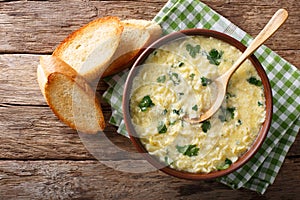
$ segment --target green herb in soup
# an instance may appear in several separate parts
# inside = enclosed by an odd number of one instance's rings
[[[167,108],[166,110],[165,108],[162,113],[164,115],[166,115],[168,112]]]
[[[187,44],[186,46],[186,50],[188,51],[190,56],[193,58],[195,58],[197,54],[201,53],[200,52],[200,45],[198,45],[192,46],[191,44]]]
[[[198,111],[198,106],[196,105],[195,104],[192,108],[192,110],[197,111]]]
[[[211,124],[210,121],[204,121],[201,126],[202,129],[204,133],[207,133],[210,128],[211,128]]]
[[[146,97],[145,95],[141,101],[140,100],[139,107],[143,112],[147,110],[147,108],[151,107],[155,105],[152,101],[149,95],[146,95]]]
[[[186,156],[192,157],[193,156],[197,156],[199,151],[199,148],[195,145],[189,145],[181,146],[177,145],[176,147],[179,153],[181,153]]]
[[[173,109],[173,113],[178,114],[176,115],[180,115],[181,109],[175,110],[177,109]]]
[[[234,111],[237,109],[234,107],[226,107],[228,108],[221,107],[221,114],[220,112],[219,118],[221,121],[222,122],[227,122],[234,118]]]
[[[210,84],[211,84],[212,81],[210,81],[212,80],[205,77],[201,77],[201,80],[202,86],[206,86]]]
[[[160,83],[164,83],[166,80],[166,76],[165,75],[161,75],[163,76],[160,76],[157,78],[157,82]]]
[[[215,93],[210,85],[212,80],[222,75],[232,66],[232,61],[237,60],[241,52],[225,42],[212,38],[200,36],[187,37],[164,45],[156,50],[156,55],[151,54],[140,67],[136,76],[133,80],[130,102],[130,115],[137,134],[141,138],[141,142],[149,153],[170,167],[182,171],[197,173],[208,173],[229,168],[243,154],[249,149],[255,140],[266,115],[263,86],[255,87],[252,83],[259,85],[260,78],[251,62],[247,59],[231,78],[227,90],[226,99],[222,107],[210,119],[198,124],[190,124],[183,119],[186,114],[192,117],[198,117],[210,108],[214,101],[213,97]]]
[[[165,163],[167,166],[172,165],[173,161],[172,159],[171,159],[167,156],[165,156]]]
[[[195,74],[193,73],[192,72],[189,76],[190,79],[193,80],[194,80]]]
[[[178,67],[181,67],[185,64],[183,62],[179,62]]]
[[[218,170],[223,170],[227,169],[231,166],[232,162],[230,159],[226,158],[223,164],[217,167]]]
[[[180,83],[180,79],[178,73],[172,72],[169,73],[170,78],[174,84],[174,85],[178,85]]]
[[[220,61],[224,52],[223,51],[219,51],[215,49],[211,49],[213,50],[210,50],[207,56],[207,58],[211,64],[217,65],[217,67],[220,63]]]
[[[176,125],[174,124],[178,121],[176,120],[172,121],[171,122],[170,120],[169,125]]]
[[[238,121],[238,125],[242,125],[242,122],[239,118]]]
[[[159,124],[157,128],[159,134],[166,133],[167,132],[167,128],[165,124],[163,123],[165,122],[159,122]]]
[[[252,84],[256,86],[262,86],[262,84],[261,80],[259,80],[255,77],[251,77],[246,80],[251,84]]]
[[[226,97],[224,98],[228,99],[233,97],[237,97],[236,96],[235,94],[232,94],[228,92],[226,93]]]

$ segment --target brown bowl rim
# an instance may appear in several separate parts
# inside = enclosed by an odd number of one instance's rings
[[[248,162],[257,152],[263,143],[268,133],[272,119],[273,107],[272,96],[272,92],[269,80],[263,67],[253,53],[249,58],[255,67],[258,74],[262,80],[266,102],[266,118],[257,137],[249,150],[245,153],[234,163],[227,169],[208,173],[191,173],[177,170],[164,165],[156,158],[148,153],[138,137],[131,121],[129,106],[130,97],[130,93],[132,86],[133,79],[138,71],[138,66],[143,63],[148,56],[159,47],[176,39],[183,38],[187,36],[201,36],[212,37],[226,42],[235,47],[243,52],[247,48],[243,44],[230,36],[220,32],[206,29],[188,29],[169,34],[159,39],[151,45],[142,51],[130,71],[126,81],[123,96],[122,103],[123,115],[126,128],[133,144],[140,153],[142,153],[146,160],[158,169],[170,175],[180,178],[195,180],[204,180],[217,178],[228,174],[238,169]]]

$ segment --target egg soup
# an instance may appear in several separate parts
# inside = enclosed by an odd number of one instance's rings
[[[198,117],[212,105],[216,91],[212,86],[213,80],[228,70],[241,54],[239,50],[225,42],[214,38],[201,36],[191,36],[183,39],[178,39],[158,48],[148,56],[143,65],[139,66],[139,71],[133,82],[130,98],[130,113],[135,130],[146,150],[162,162],[177,170],[195,173],[208,173],[213,171],[226,169],[251,147],[265,119],[265,100],[262,82],[250,60],[246,60],[240,68],[233,74],[228,85],[226,97],[220,109],[210,119],[198,124],[191,124],[183,120],[183,116],[188,115],[192,117]]]

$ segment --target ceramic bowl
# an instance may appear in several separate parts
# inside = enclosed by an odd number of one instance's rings
[[[253,157],[263,143],[269,130],[272,114],[272,94],[270,84],[267,76],[263,68],[257,58],[253,55],[249,58],[255,67],[259,76],[261,78],[264,89],[264,93],[266,101],[266,119],[262,125],[257,137],[249,150],[245,153],[235,162],[228,168],[224,170],[209,172],[211,173],[191,173],[177,170],[167,166],[156,158],[147,153],[147,151],[141,142],[132,123],[130,113],[130,93],[132,88],[133,80],[139,71],[139,67],[152,52],[163,45],[172,41],[189,36],[203,36],[212,37],[226,42],[240,50],[243,51],[247,48],[242,43],[227,35],[219,32],[203,29],[190,29],[169,34],[161,38],[142,51],[133,66],[128,76],[125,86],[123,97],[123,112],[125,124],[131,140],[134,145],[140,153],[142,153],[149,162],[158,169],[170,175],[181,178],[197,180],[201,180],[217,178],[233,172],[242,166]]]

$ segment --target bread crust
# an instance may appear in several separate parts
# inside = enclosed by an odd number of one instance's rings
[[[73,32],[69,35],[57,46],[52,55],[56,56],[57,57],[61,57],[64,50],[68,47],[70,43],[72,43],[75,38],[83,34],[90,29],[96,28],[98,24],[107,23],[115,23],[119,24],[119,27],[116,32],[121,34],[123,30],[123,26],[121,25],[120,20],[118,17],[110,16],[106,16],[108,17],[99,18],[92,21],[78,29]]]
[[[124,29],[122,35],[126,30],[127,29],[133,29],[137,30],[141,33],[143,33],[145,37],[145,41],[143,41],[143,44],[137,48],[133,49],[128,49],[128,46],[124,47],[124,41],[121,41],[119,46],[111,60],[110,64],[103,74],[102,77],[106,77],[119,72],[125,69],[131,65],[144,45],[147,44],[150,38],[150,34],[146,31],[144,27],[139,25],[125,22],[121,22],[122,26],[123,25]],[[128,41],[132,43],[138,43],[135,41]],[[136,40],[138,39],[137,37]],[[123,42],[123,47],[122,45]],[[121,39],[122,40],[122,36]]]
[[[130,66],[144,48],[161,36],[161,29],[159,25],[149,21],[143,20],[126,20],[121,22],[118,17],[110,16],[96,19],[78,29],[72,33],[61,42],[54,51],[52,56],[42,56],[40,59],[40,65],[37,70],[39,86],[49,106],[57,117],[63,122],[72,128],[81,132],[88,133],[93,133],[104,130],[105,126],[105,122],[100,103],[95,94],[91,86],[94,80],[99,79],[103,72],[103,76],[108,76],[117,73]],[[62,83],[66,82],[63,86],[70,87],[76,86],[79,92],[78,95],[87,95],[89,104],[91,99],[94,103],[96,115],[75,115],[81,117],[83,123],[76,127],[74,114],[70,105],[74,100],[73,96],[77,94],[69,93],[69,90],[61,90],[60,85],[55,85],[55,81]],[[84,122],[88,119],[96,120],[98,124],[94,123],[90,126]],[[60,96],[65,96],[65,92],[69,94],[65,98]],[[67,105],[68,109],[61,109]],[[80,72],[80,68],[85,70]],[[98,59],[99,55],[103,57]],[[72,63],[72,67],[68,62]],[[59,102],[55,101],[59,98]],[[127,28],[124,32],[124,27]],[[108,47],[110,51],[107,51]]]
[[[104,130],[105,126],[105,122],[100,103],[96,97],[95,94],[85,79],[81,76],[72,68],[66,63],[60,59],[54,56],[41,56],[40,61],[40,65],[37,70],[39,86],[49,106],[57,117],[63,122],[70,127],[75,130],[86,133],[94,133]],[[89,97],[93,98],[95,107],[97,112],[99,113],[100,117],[97,121],[100,128],[99,130],[91,130],[76,126],[74,122],[67,120],[62,113],[58,112],[55,107],[49,99],[51,94],[49,90],[50,85],[54,83],[54,77],[59,74],[63,74],[62,75],[67,77],[71,80],[73,84],[75,84],[85,92]]]
[[[116,39],[116,43],[115,47],[111,47],[117,49],[118,45],[120,41],[120,38],[124,28],[118,17],[110,16],[106,16],[108,17],[99,18],[92,21],[73,32],[62,41],[57,47],[54,51],[52,55],[60,58],[64,60],[63,55],[67,48],[77,39],[88,33],[95,31],[101,25],[108,24],[109,26],[114,25],[115,29],[113,33],[111,33]],[[101,78],[99,77],[105,70],[108,66],[111,57],[109,57],[106,62],[100,64],[100,65],[96,66],[88,72],[81,74],[81,72],[76,69],[75,70],[84,77],[87,81],[92,81],[97,78]],[[74,68],[74,65],[70,67]],[[64,62],[68,63],[66,60]]]
[[[143,50],[141,49],[137,49],[139,50],[135,50],[120,56],[120,57],[110,64],[109,66],[104,72],[102,76],[103,77],[111,76],[112,75],[122,71],[123,70],[131,66],[135,60],[138,56],[139,52]]]
[[[130,51],[122,55],[117,55],[119,57],[113,56],[114,60],[112,60],[110,65],[109,66],[104,72],[102,76],[102,77],[106,77],[117,73],[131,66],[134,62],[138,56],[141,51],[142,51],[154,41],[160,37],[161,37],[162,32],[161,27],[157,24],[153,22],[145,20],[123,20],[121,22],[124,27],[125,30],[127,26],[128,27],[138,29],[149,35],[146,41],[144,41],[143,45],[140,46],[136,49]],[[134,42],[136,41],[132,41],[130,42]]]

